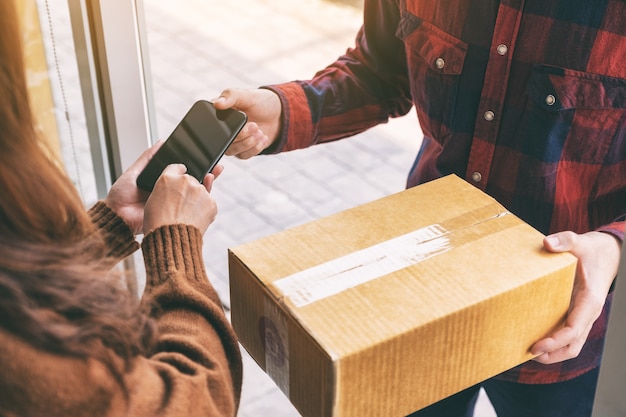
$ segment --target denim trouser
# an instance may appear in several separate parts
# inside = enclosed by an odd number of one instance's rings
[[[495,379],[491,379],[456,394],[417,412],[413,413],[408,417],[472,417],[480,388],[484,388],[499,417],[591,417],[599,371],[597,367],[596,369],[571,380],[552,384],[523,384]]]

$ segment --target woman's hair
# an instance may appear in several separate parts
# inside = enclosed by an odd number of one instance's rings
[[[104,240],[92,223],[74,186],[43,141],[38,140],[29,104],[23,56],[21,35],[13,1],[1,0],[0,5],[0,326],[40,348],[55,352],[84,358],[93,357],[102,361],[119,377],[121,370],[115,356],[121,357],[125,368],[130,367],[134,356],[148,349],[154,338],[154,324],[139,308],[136,300],[124,285],[120,275],[110,272],[115,262],[108,258]]]

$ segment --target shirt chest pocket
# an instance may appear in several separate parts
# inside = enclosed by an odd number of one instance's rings
[[[626,148],[626,80],[618,78],[544,65],[535,65],[532,70],[527,87],[527,93],[530,99],[530,106],[534,129],[541,129],[544,125],[547,132],[534,132],[550,137],[552,141],[557,141],[562,149],[562,159],[587,164],[611,164],[623,159]]]
[[[451,135],[454,130],[455,115],[460,79],[464,64],[468,46],[462,41],[426,21],[415,16],[405,11],[401,19],[395,35],[404,42],[411,85],[411,91],[416,108],[424,134],[442,143]]]

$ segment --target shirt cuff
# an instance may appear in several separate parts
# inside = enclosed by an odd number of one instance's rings
[[[619,240],[623,242],[625,233],[626,225],[626,221],[619,219],[614,222],[604,226],[600,227],[597,231],[605,232],[614,236]]]
[[[276,142],[266,149],[263,153],[268,154],[305,148],[314,144],[314,128],[307,98],[300,84],[296,82],[291,82],[283,84],[265,86],[261,87],[272,91],[278,95],[281,101],[282,107],[281,135]]]

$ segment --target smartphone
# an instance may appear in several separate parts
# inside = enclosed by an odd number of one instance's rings
[[[217,110],[210,101],[200,100],[195,102],[179,124],[158,150],[145,168],[137,178],[137,185],[144,190],[151,191],[162,172],[171,163],[183,163],[187,168],[187,173],[202,182],[205,175],[213,169],[229,146],[247,121],[247,117],[245,113],[235,109]]]

